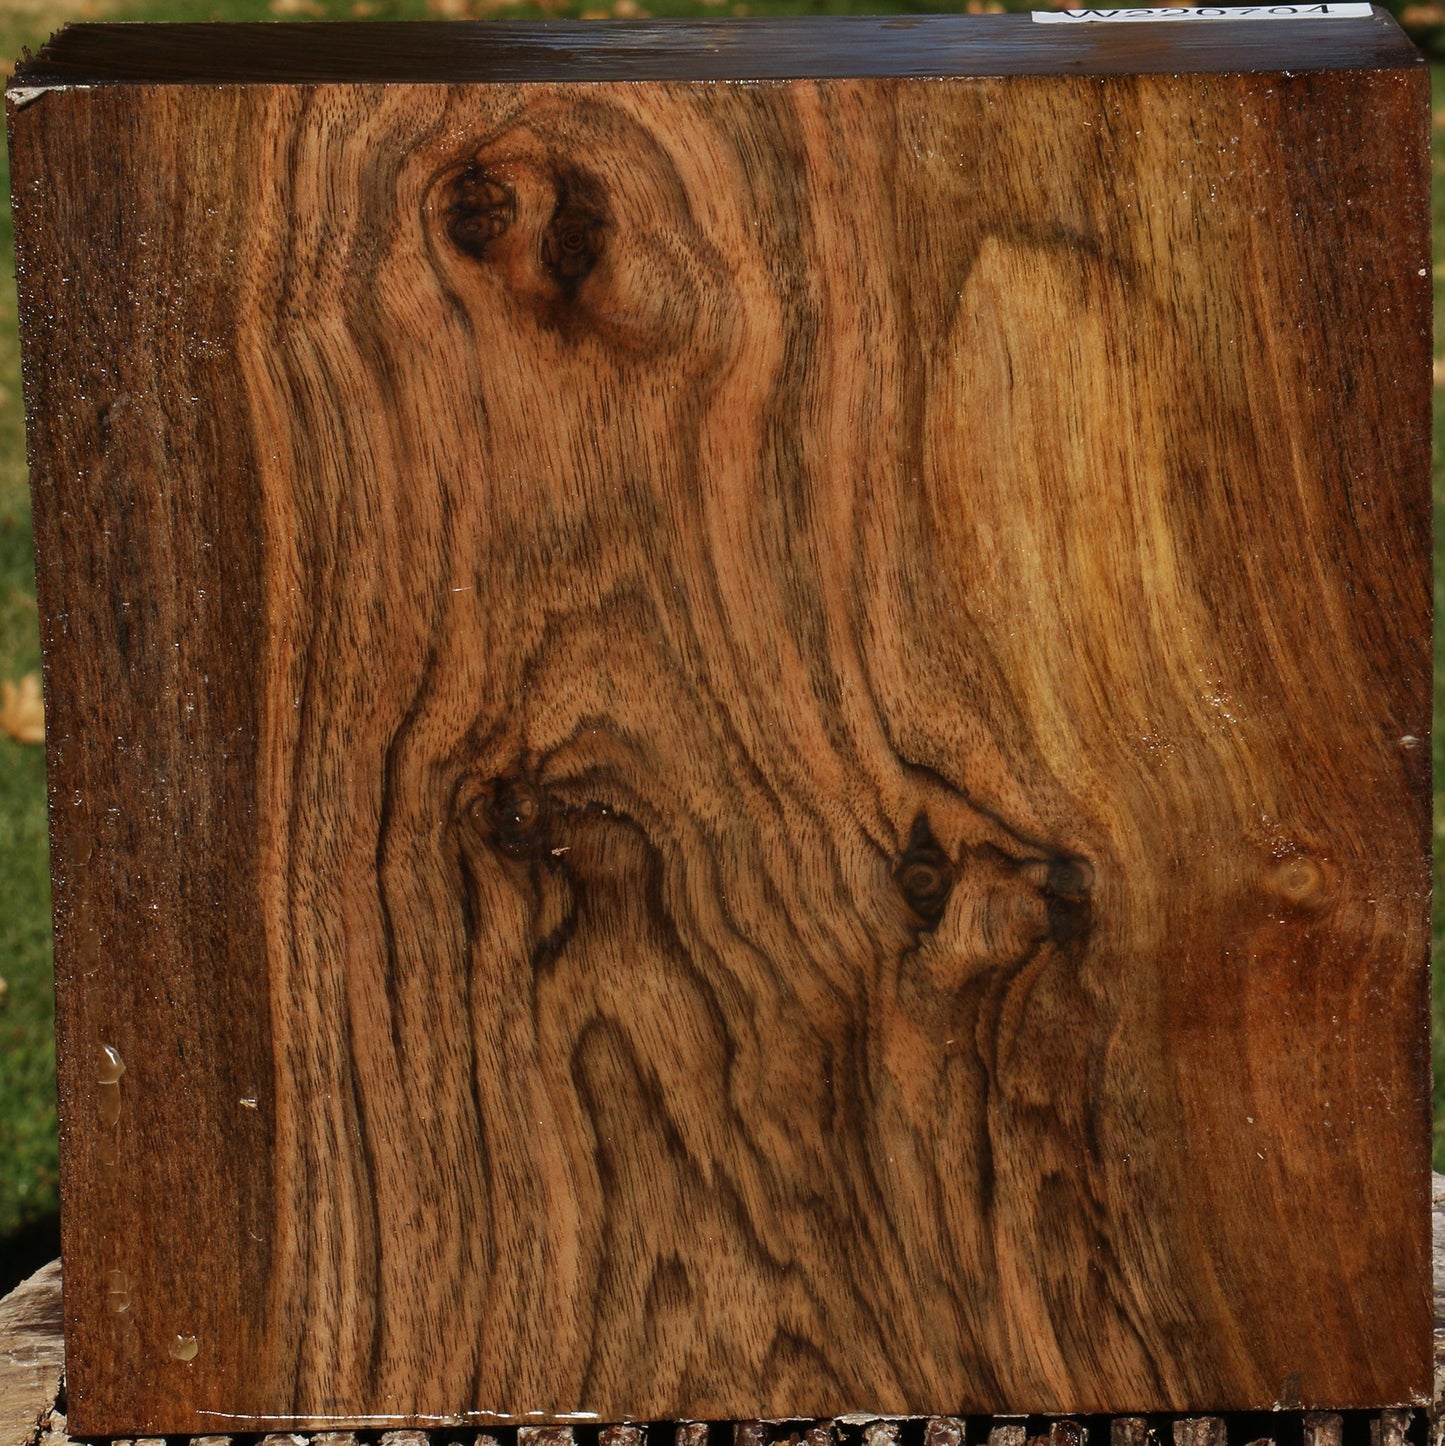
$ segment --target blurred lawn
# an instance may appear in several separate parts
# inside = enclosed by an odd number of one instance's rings
[[[17,1227],[55,1212],[57,1165],[43,759],[40,747],[16,743],[0,732],[0,991],[0,1241]],[[225,20],[460,17],[493,15],[579,17],[709,14],[855,13],[1003,10],[999,0],[662,0],[342,0],[0,0],[0,57],[16,57],[23,47],[37,48],[54,28],[71,18]],[[39,654],[25,469],[10,216],[0,208],[0,680],[17,680],[38,667]],[[1445,67],[1435,70],[1435,287],[1437,318],[1445,297],[1445,191],[1438,179],[1445,168]],[[1437,1168],[1445,1168],[1445,986],[1437,974],[1434,1001],[1435,1116],[1434,1151]],[[1397,11],[1421,43],[1445,42],[1445,3],[1414,2]],[[1445,478],[1439,442],[1445,417],[1445,358],[1437,328],[1435,509],[1440,537]],[[1445,653],[1437,635],[1434,753],[1436,779],[1445,781],[1445,736],[1441,728]],[[1437,950],[1445,929],[1437,858],[1435,932]],[[1436,547],[1436,605],[1445,604],[1442,550]],[[1435,838],[1445,842],[1445,811],[1437,784]],[[4,192],[8,196],[8,167],[0,157]],[[1009,0],[1008,9],[1034,8],[1021,0]]]
[[[0,976],[6,983],[0,995],[0,1235],[56,1208],[57,1158],[44,766],[42,749],[0,736]],[[39,647],[26,476],[10,213],[7,205],[0,212],[0,680],[15,680],[39,667]],[[15,57],[22,45],[35,46],[52,27],[49,12],[40,5],[0,0],[0,56]],[[8,158],[0,158],[5,170],[4,192],[8,197]]]

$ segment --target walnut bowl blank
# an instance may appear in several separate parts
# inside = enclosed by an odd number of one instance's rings
[[[319,1425],[1403,1405],[1429,1396],[1427,984],[1430,718],[1428,72],[1388,16],[1340,17],[1040,24],[1025,16],[627,24],[73,27],[18,70],[8,90],[49,721],[71,1429],[89,1436]]]

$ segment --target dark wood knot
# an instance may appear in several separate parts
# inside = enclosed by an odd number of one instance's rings
[[[1092,866],[1083,858],[1065,856],[1052,859],[1048,867],[1044,888],[1050,938],[1059,945],[1067,945],[1084,936],[1091,926],[1094,877]]]
[[[515,775],[494,779],[470,805],[469,811],[474,824],[492,839],[500,850],[514,858],[534,857],[544,853],[547,836],[547,801],[545,793],[533,780]]]
[[[490,243],[507,231],[515,221],[516,203],[513,191],[475,166],[469,166],[452,181],[450,204],[447,208],[447,232],[454,245],[465,254],[481,259]]]
[[[572,187],[560,187],[557,205],[542,238],[541,257],[544,266],[565,290],[571,290],[594,269],[602,253],[607,221],[600,207]]]
[[[955,866],[933,835],[926,813],[921,813],[914,819],[907,846],[894,869],[894,880],[907,905],[925,929],[934,929],[942,917],[955,881]]]

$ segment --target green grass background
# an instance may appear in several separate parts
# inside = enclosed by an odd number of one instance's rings
[[[6,983],[0,998],[0,1251],[6,1236],[56,1212],[57,1154],[43,750],[0,736],[0,976]],[[72,19],[286,20],[489,16],[555,16],[906,12],[1004,9],[1000,0],[737,0],[507,0],[0,0],[0,60],[39,46],[53,29]],[[11,227],[8,208],[0,208],[0,679],[18,680],[40,664],[24,449]],[[1445,1166],[1445,994],[1437,974],[1434,1001],[1435,1106],[1434,1151],[1437,1169]],[[1410,3],[1396,13],[1425,48],[1445,51],[1445,3]],[[1445,363],[1437,336],[1435,505],[1438,537],[1445,486],[1439,441],[1445,414]],[[1445,779],[1445,736],[1441,727],[1445,654],[1436,638],[1434,763],[1436,780]],[[1437,317],[1445,294],[1445,269],[1440,242],[1445,235],[1445,189],[1436,184],[1434,207],[1436,243],[1435,288]],[[1435,170],[1437,181],[1445,164],[1445,68],[1438,68],[1436,78]],[[1445,933],[1437,858],[1435,930],[1437,949]],[[1437,786],[1435,838],[1445,842],[1445,809]],[[1436,549],[1436,600],[1441,599],[1442,556]],[[1020,0],[1009,0],[1009,8],[1029,8]]]

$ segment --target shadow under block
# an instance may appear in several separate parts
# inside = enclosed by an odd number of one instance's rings
[[[1386,1405],[1430,1394],[1427,964],[1430,722],[1428,73],[1387,17],[1367,20],[1048,26],[1017,17],[686,24],[70,29],[14,77],[9,104],[49,720],[71,1427],[87,1435],[292,1425]]]

